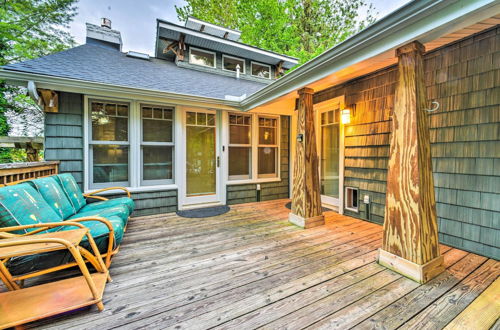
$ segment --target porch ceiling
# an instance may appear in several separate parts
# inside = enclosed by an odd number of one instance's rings
[[[336,327],[346,329],[355,326],[362,328],[397,328],[403,325],[442,329],[495,281],[499,271],[500,262],[445,246],[441,246],[447,270],[429,283],[420,285],[375,263],[382,236],[381,226],[326,211],[326,225],[304,231],[287,223],[288,211],[285,207],[286,199],[267,202],[236,205],[225,215],[202,219],[188,219],[169,214],[151,216],[131,219],[120,250],[109,270],[114,281],[107,285],[103,299],[106,309],[100,313],[95,310],[66,314],[29,325],[46,329],[131,328],[160,328],[203,329],[212,327],[250,329],[261,327],[276,328]],[[495,313],[482,310],[482,320]]]
[[[398,59],[395,56],[396,46],[379,53],[375,53],[363,60],[359,60],[354,56],[346,59],[342,59],[338,62],[332,62],[331,66],[337,66],[339,69],[320,78],[302,85],[298,85],[290,91],[280,95],[278,89],[274,98],[270,97],[266,102],[248,110],[255,112],[273,112],[286,113],[286,109],[294,108],[297,95],[296,91],[303,87],[312,88],[317,92],[322,90],[374,72],[396,64]],[[442,28],[429,31],[421,35],[417,40],[424,44],[427,52],[444,46],[466,37],[494,27],[500,23],[500,4],[497,4],[488,11],[466,17],[461,21]],[[256,98],[267,90],[278,84],[279,80],[274,84],[267,87],[253,95],[248,99]],[[411,38],[404,42],[413,41]],[[254,100],[245,100],[250,103]],[[363,52],[369,52],[365,48]],[[308,65],[307,62],[304,67]],[[285,77],[281,79],[288,79]]]

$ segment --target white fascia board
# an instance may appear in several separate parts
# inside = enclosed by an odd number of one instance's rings
[[[159,27],[175,31],[180,33],[187,34],[197,37],[231,46],[235,47],[251,52],[257,53],[295,64],[297,64],[298,60],[292,57],[288,57],[247,45],[234,41],[227,39],[225,39],[187,28],[167,23],[159,20]]]
[[[119,86],[110,84],[58,77],[23,72],[10,70],[0,69],[0,79],[5,79],[8,83],[20,86],[27,86],[28,81],[34,81],[38,88],[51,89],[66,92],[85,94],[101,94],[105,93],[110,95],[119,94],[137,97],[138,99],[146,97],[164,98],[174,101],[194,102],[214,105],[214,107],[237,109],[240,102],[213,98],[166,92],[158,90],[135,88],[124,86]]]
[[[231,29],[220,26],[201,20],[198,19],[192,16],[188,16],[188,21],[191,21],[199,24],[202,25],[226,32],[228,32],[236,34],[239,36],[241,35],[241,31],[233,29]]]
[[[375,23],[364,30],[336,46],[328,50],[281,78],[250,96],[241,102],[242,110],[247,111],[320,80],[344,68],[396,48],[414,40],[425,42],[431,41],[448,32],[462,28],[487,18],[491,17],[500,12],[500,2],[496,0],[423,0],[412,2]]]

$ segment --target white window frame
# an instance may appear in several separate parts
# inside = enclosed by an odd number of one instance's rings
[[[83,163],[83,186],[85,194],[86,193],[97,189],[123,185],[133,192],[140,192],[178,189],[179,175],[179,161],[173,161],[174,165],[173,172],[173,183],[169,184],[147,185],[141,184],[142,173],[141,141],[142,143],[142,125],[140,109],[141,104],[155,105],[161,107],[171,107],[174,111],[173,136],[174,142],[179,141],[178,136],[178,128],[180,124],[179,106],[171,103],[165,103],[152,99],[135,100],[131,98],[124,98],[112,96],[96,95],[84,95],[84,115],[83,128],[84,132],[83,137],[84,142]],[[93,184],[92,161],[91,145],[92,141],[91,111],[90,104],[91,101],[129,103],[129,130],[128,134],[129,152],[129,173],[128,182],[120,183],[116,182],[99,184]],[[178,159],[178,152],[179,148],[174,145],[174,151],[173,160]],[[112,194],[117,192],[113,190],[102,193],[104,194]],[[112,142],[106,144],[118,144]]]
[[[252,122],[251,139],[252,144],[251,153],[252,160],[251,167],[251,174],[250,179],[234,179],[229,177],[229,159],[228,155],[229,137],[229,114],[233,113],[235,114],[239,114],[239,112],[234,112],[224,111],[223,124],[224,131],[223,144],[227,148],[225,159],[225,172],[224,176],[227,185],[250,184],[256,183],[275,182],[281,181],[281,124],[280,115],[266,114],[250,114],[252,117],[251,124]],[[277,172],[276,175],[260,176],[258,174],[258,148],[259,142],[258,137],[258,118],[261,117],[273,118],[277,120],[277,161],[276,168]]]
[[[256,77],[262,79],[272,79],[272,69],[271,65],[266,64],[253,61],[251,61],[250,66],[250,74],[252,77]],[[253,65],[256,64],[261,66],[265,66],[269,68],[269,78],[262,77],[253,74]]]
[[[154,103],[140,103],[139,106],[140,128],[140,171],[140,186],[151,186],[173,184],[175,177],[175,111],[175,107],[156,104]],[[170,120],[172,124],[172,142],[155,142],[143,141],[143,120],[142,111],[143,107],[159,108],[164,109],[168,109],[168,108],[172,110],[172,119]],[[148,180],[144,180],[144,152],[143,147],[145,146],[172,147],[172,179]]]
[[[96,145],[111,145],[128,146],[128,164],[130,164],[131,154],[131,121],[132,115],[131,104],[130,102],[114,100],[105,98],[92,98],[87,100],[89,114],[88,117],[88,132],[89,140],[85,147],[88,148],[89,156],[89,186],[96,189],[117,186],[128,186],[131,181],[131,169],[128,165],[128,174],[127,172],[128,181],[124,181],[104,183],[94,183],[93,179],[94,175],[93,170],[94,166],[93,147]],[[127,128],[127,141],[115,141],[93,140],[92,131],[92,119],[91,117],[92,107],[90,106],[92,102],[106,103],[128,105]]]
[[[258,149],[268,147],[276,149],[276,156],[275,154],[276,163],[275,165],[276,173],[272,174],[259,174],[257,169],[257,178],[261,179],[264,178],[275,178],[279,176],[280,168],[279,169],[280,163],[279,161],[280,157],[280,129],[279,131],[280,123],[279,116],[265,115],[260,114],[256,116],[256,125],[257,137],[256,150],[257,168],[258,166]],[[260,144],[259,137],[259,118],[267,118],[276,120],[276,144],[271,145],[267,144]]]
[[[229,147],[244,147],[250,149],[250,172],[246,175],[234,175],[232,176],[228,174],[228,181],[241,180],[249,180],[254,176],[252,175],[253,169],[253,142],[252,144],[254,134],[253,129],[254,124],[253,121],[253,115],[245,113],[238,113],[232,112],[228,114],[228,120],[231,115],[241,116],[250,118],[250,139],[249,144],[231,144],[230,137],[230,128],[231,124],[229,119],[228,122],[228,159],[229,157]],[[229,168],[230,164],[228,162],[228,167],[227,169],[229,174]],[[247,125],[242,125],[245,126]]]
[[[243,62],[243,66],[240,71],[241,74],[246,74],[246,63],[245,59],[228,55],[223,54],[222,57],[222,70],[224,71],[236,73],[236,71],[225,69],[224,64],[226,58],[228,58],[238,60]]]
[[[216,52],[211,51],[202,49],[201,48],[189,47],[189,63],[193,65],[202,66],[200,67],[216,68],[217,64],[217,59]],[[191,61],[191,58],[192,50],[199,51],[210,54],[212,54],[214,59],[214,65],[212,66],[201,64],[195,63]]]

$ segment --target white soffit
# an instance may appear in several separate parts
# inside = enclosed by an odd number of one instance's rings
[[[236,30],[226,28],[207,22],[198,19],[193,17],[188,17],[185,24],[185,27],[212,35],[230,40],[237,41],[240,39],[241,32]]]

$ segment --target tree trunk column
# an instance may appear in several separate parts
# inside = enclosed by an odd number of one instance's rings
[[[316,144],[314,121],[313,98],[314,90],[309,88],[304,88],[298,91],[299,97],[299,104],[297,126],[297,136],[296,149],[293,173],[294,177],[292,195],[292,208],[289,217],[289,221],[294,224],[303,228],[309,228],[322,225],[325,223],[322,213],[319,183],[319,165]]]
[[[425,47],[418,42],[413,42],[397,49],[398,63],[398,81],[396,86],[394,111],[392,118],[392,132],[390,140],[390,154],[388,171],[384,227],[383,248],[379,250],[379,263],[421,283],[426,282],[444,270],[443,259],[439,251],[434,189],[432,170],[429,132],[428,115],[426,111],[426,96],[422,55]]]

